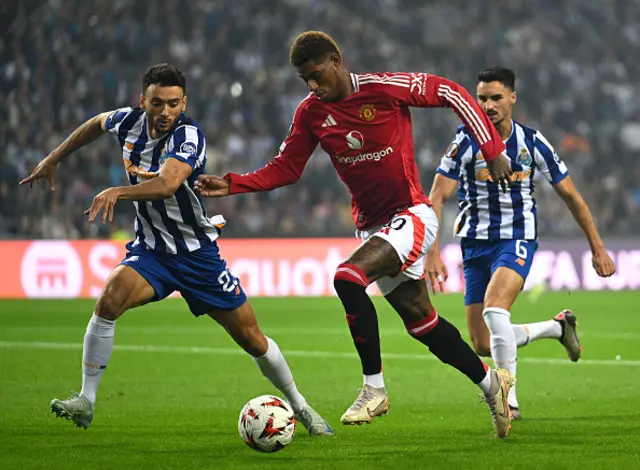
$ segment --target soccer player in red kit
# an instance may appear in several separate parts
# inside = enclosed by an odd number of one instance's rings
[[[308,160],[318,144],[328,153],[334,166],[351,193],[353,217],[363,244],[335,271],[334,286],[346,312],[347,322],[362,364],[364,384],[357,399],[341,418],[342,424],[360,424],[388,412],[388,399],[383,379],[377,316],[374,305],[364,289],[375,281],[381,292],[401,317],[410,335],[427,346],[436,357],[459,370],[481,388],[492,415],[496,434],[504,438],[509,431],[511,418],[507,403],[508,392],[513,377],[506,371],[489,369],[462,338],[455,327],[437,314],[430,301],[424,275],[425,255],[435,240],[438,228],[438,221],[421,186],[414,156],[410,107],[451,107],[471,130],[483,153],[494,181],[499,181],[505,189],[512,171],[503,154],[506,147],[491,122],[467,91],[452,81],[426,73],[383,73],[353,74],[345,69],[339,47],[331,37],[319,31],[308,31],[298,36],[291,47],[290,60],[311,93],[297,107],[289,134],[281,146],[279,154],[263,168],[248,174],[229,173],[222,178],[203,174],[194,185],[202,195],[217,197],[248,192],[267,191],[294,183],[299,179]]]

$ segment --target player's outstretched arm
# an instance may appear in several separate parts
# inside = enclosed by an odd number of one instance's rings
[[[316,144],[313,141],[313,146],[300,145],[298,136],[291,134],[282,146],[278,155],[265,166],[253,172],[243,174],[229,173],[224,176],[227,185],[226,189],[222,187],[223,183],[213,179],[208,180],[208,184],[214,184],[213,189],[220,189],[226,190],[226,194],[214,194],[214,196],[252,192],[270,191],[277,188],[293,184],[299,180]]]
[[[614,262],[608,254],[598,231],[591,213],[587,205],[581,195],[576,188],[570,176],[567,176],[559,182],[553,185],[556,192],[564,201],[571,212],[576,221],[582,229],[589,243],[592,253],[592,263],[595,270],[600,277],[608,277],[614,274],[616,269]]]
[[[448,272],[446,266],[442,260],[440,254],[438,239],[440,228],[431,248],[427,253],[425,270],[428,277],[428,281],[431,285],[434,296],[436,293],[436,285],[439,286],[441,293],[444,287],[443,285],[446,281],[448,277]],[[444,202],[452,196],[458,187],[458,181],[439,173],[435,176],[429,196],[434,211],[437,217],[439,225],[441,224],[441,213]]]
[[[268,191],[298,182],[308,161],[319,142],[318,138],[310,131],[306,122],[305,114],[310,99],[305,98],[298,107],[295,113],[291,127],[287,136],[280,146],[278,154],[264,167],[252,172],[243,174],[233,173],[227,173],[222,179],[216,176],[208,175],[199,179],[199,184],[195,187],[204,196],[217,197],[242,193]]]
[[[110,112],[105,112],[94,117],[88,120],[80,126],[71,134],[61,144],[39,163],[29,176],[23,179],[19,183],[20,185],[29,184],[30,188],[33,183],[43,179],[47,180],[51,191],[55,191],[55,176],[57,167],[61,160],[80,148],[92,142],[105,133],[105,124]]]
[[[114,207],[118,200],[132,200],[139,201],[167,199],[171,197],[191,174],[193,169],[189,163],[173,158],[169,158],[161,167],[159,173],[145,182],[130,186],[124,186],[108,188],[97,195],[94,199],[91,206],[84,212],[92,223],[102,211],[102,223],[113,220]]]

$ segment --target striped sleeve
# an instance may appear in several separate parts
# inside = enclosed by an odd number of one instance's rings
[[[455,82],[439,76],[425,73],[395,73],[391,74],[382,74],[372,77],[363,74],[359,84],[368,83],[379,83],[391,85],[383,88],[395,98],[397,104],[404,106],[429,107],[450,107],[458,116],[477,142],[486,160],[491,161],[505,151],[505,145],[489,118],[465,88]]]
[[[194,170],[200,168],[204,163],[206,151],[205,150],[205,141],[204,134],[195,126],[187,124],[176,128],[167,145],[167,158],[174,158],[190,165]]]
[[[505,145],[489,118],[465,88],[452,81],[433,75],[429,75],[427,91],[433,106],[448,107],[452,108],[464,124],[478,144],[486,161],[490,161],[502,154],[506,149]]]
[[[569,175],[568,169],[566,165],[559,157],[553,147],[539,131],[536,131],[534,138],[534,160],[536,165],[541,171],[549,182],[552,184],[558,183],[564,179]]]
[[[471,142],[470,140],[464,131],[464,127],[461,126],[458,131],[455,137],[445,152],[437,169],[437,173],[455,180],[459,180],[459,175],[461,160],[462,156],[471,148]]]
[[[130,115],[134,108],[128,107],[124,107],[115,110],[111,112],[107,119],[105,123],[105,130],[111,134],[118,135],[119,130],[122,123],[128,115]]]

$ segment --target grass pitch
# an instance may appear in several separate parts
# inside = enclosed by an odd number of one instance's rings
[[[385,377],[390,398],[390,414],[362,427],[341,427],[338,419],[355,398],[361,385],[361,374],[339,301],[332,298],[253,299],[253,303],[263,330],[277,341],[291,366],[301,392],[337,431],[332,439],[310,439],[300,425],[292,445],[277,454],[259,454],[242,443],[237,433],[237,417],[246,400],[264,393],[276,393],[249,358],[208,318],[193,319],[182,300],[168,300],[126,313],[116,327],[116,348],[102,381],[93,425],[86,432],[51,414],[48,409],[51,398],[65,398],[70,389],[81,390],[80,358],[84,331],[93,306],[93,301],[0,301],[0,468],[22,469],[267,468],[475,468],[640,468],[640,297],[638,292],[545,293],[532,303],[525,292],[513,310],[514,323],[548,319],[567,306],[577,312],[584,349],[582,361],[572,364],[557,340],[542,340],[519,350],[518,393],[523,420],[515,423],[507,440],[494,439],[489,412],[485,404],[476,404],[478,390],[462,374],[436,361],[424,347],[406,334],[401,321],[382,299],[376,299],[380,321]],[[455,294],[435,297],[436,309],[466,334],[462,298]]]

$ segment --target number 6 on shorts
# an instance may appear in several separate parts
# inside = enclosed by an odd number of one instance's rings
[[[525,240],[518,240],[515,245],[516,249],[516,255],[521,258],[526,259],[527,257],[527,251],[526,246],[523,245],[528,242]]]

